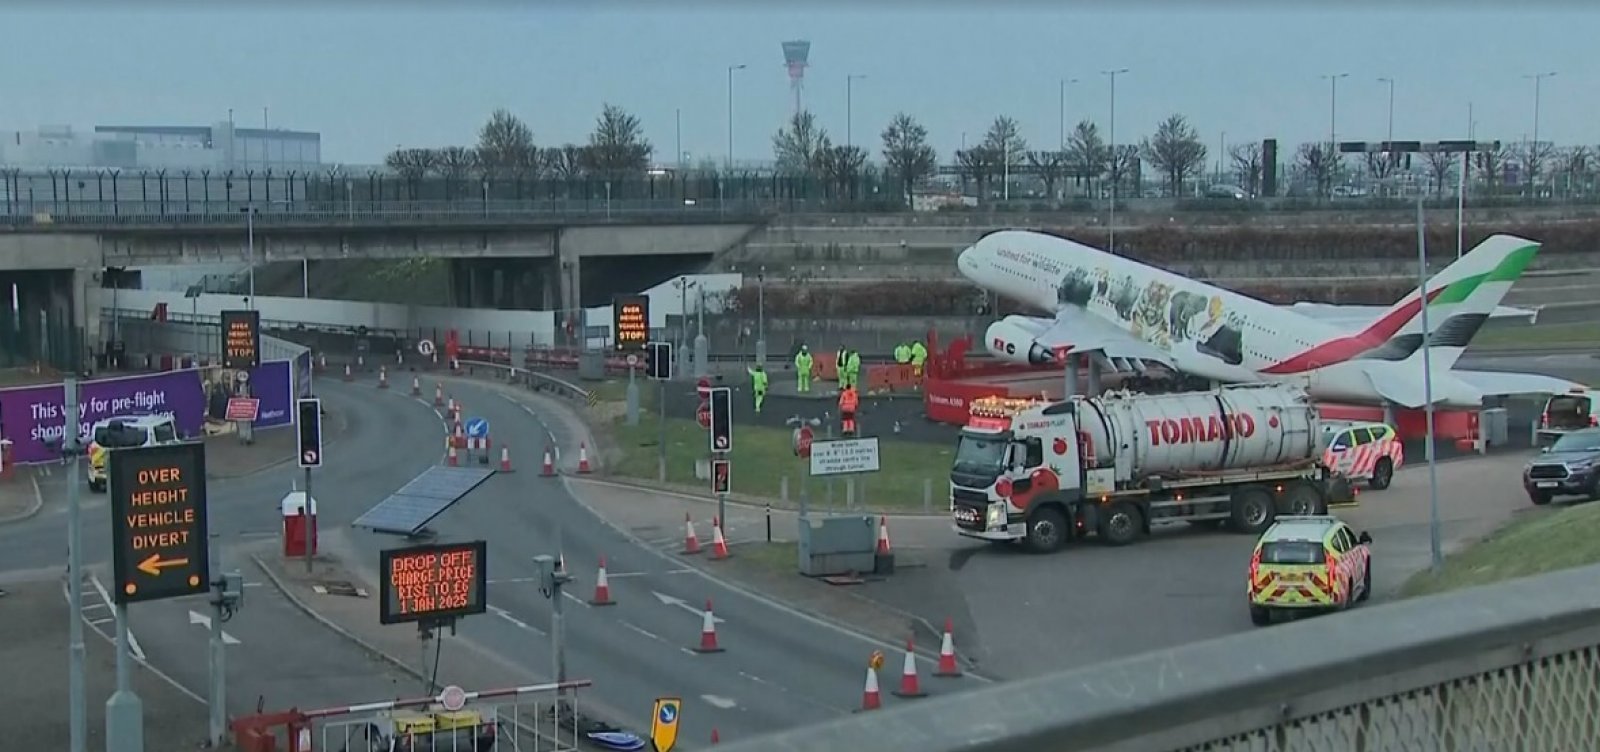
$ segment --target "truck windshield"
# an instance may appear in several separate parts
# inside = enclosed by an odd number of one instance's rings
[[[1004,434],[979,436],[963,433],[960,437],[955,457],[953,470],[958,472],[994,474],[998,471],[1003,462],[1007,445],[1008,437]]]

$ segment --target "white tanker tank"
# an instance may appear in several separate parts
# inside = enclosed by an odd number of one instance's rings
[[[1309,463],[1317,457],[1318,419],[1315,407],[1305,390],[1289,384],[1227,386],[1215,391],[1158,395],[1113,393],[1079,402],[1078,417],[1082,457],[1093,457],[1092,467],[1118,467],[1119,480],[1136,480],[1152,476],[1270,467]]]

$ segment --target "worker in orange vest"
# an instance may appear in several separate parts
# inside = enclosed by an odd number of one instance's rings
[[[859,405],[858,396],[854,385],[847,385],[840,391],[839,404],[841,419],[841,429],[844,436],[855,436],[857,428],[855,416]]]

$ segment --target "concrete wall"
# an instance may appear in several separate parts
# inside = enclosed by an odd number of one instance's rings
[[[164,323],[146,319],[114,318],[108,310],[104,326],[109,331],[114,327],[130,354],[159,354],[192,353],[204,360],[221,361],[221,337],[218,325],[169,321]],[[311,348],[263,333],[261,337],[261,362],[292,360]]]

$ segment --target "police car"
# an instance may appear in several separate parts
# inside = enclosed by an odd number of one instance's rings
[[[1371,537],[1366,531],[1358,534],[1333,515],[1308,515],[1304,516],[1281,516],[1258,540],[1250,562],[1247,589],[1250,616],[1253,623],[1259,626],[1270,624],[1274,616],[1283,613],[1305,613],[1344,609],[1369,598],[1371,593]]]
[[[1380,491],[1390,486],[1395,471],[1404,464],[1404,451],[1395,429],[1386,423],[1333,423],[1324,426],[1322,461],[1324,465],[1352,480],[1366,480],[1369,488]]]
[[[172,415],[138,415],[117,417],[98,420],[92,427],[92,439],[87,451],[89,460],[86,471],[88,485],[93,493],[106,491],[108,452],[113,449],[142,447],[173,443],[181,440]]]

